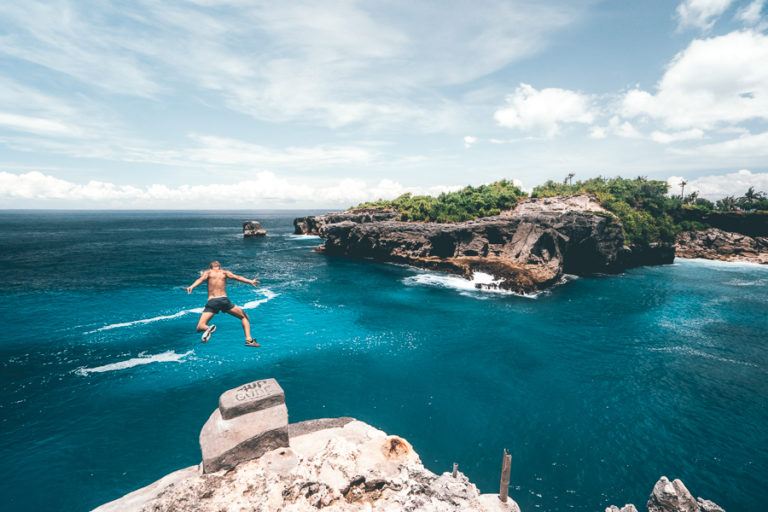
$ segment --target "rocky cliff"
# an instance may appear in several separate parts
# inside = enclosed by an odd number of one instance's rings
[[[397,212],[385,210],[357,209],[353,209],[343,212],[334,212],[323,215],[302,217],[294,219],[294,234],[314,235],[319,236],[322,228],[326,225],[347,221],[357,223],[375,222],[387,220],[396,220],[401,217]]]
[[[523,201],[513,210],[497,216],[459,223],[421,223],[377,218],[369,214],[362,217],[352,212],[295,220],[297,231],[319,235],[326,239],[322,249],[328,254],[406,263],[461,274],[468,278],[480,272],[493,276],[491,280],[478,286],[499,288],[522,293],[543,289],[559,282],[565,273],[580,275],[619,271],[629,266],[672,262],[675,254],[670,247],[626,248],[622,228],[618,219],[589,196],[534,199]]]
[[[656,483],[646,504],[648,512],[726,512],[721,507],[712,501],[703,499],[699,497],[695,499],[680,479],[670,481],[666,476],[662,476]],[[605,509],[605,512],[638,512],[638,509],[632,504],[628,504],[620,508],[616,506],[610,506]]]
[[[481,495],[476,487],[461,473],[436,475],[424,467],[412,446],[403,438],[387,434],[353,418],[319,419],[289,425],[283,390],[273,378],[245,384],[221,394],[218,405],[199,434],[203,463],[170,474],[154,483],[97,508],[97,512],[139,511],[148,512],[218,512],[223,510],[276,511],[314,511],[321,509],[336,511],[420,511],[521,512],[513,500],[501,501],[497,495]]]
[[[98,508],[97,512],[135,511],[154,512],[218,512],[222,510],[281,511],[314,511],[321,509],[336,511],[470,511],[483,512],[500,511],[519,512],[518,506],[510,499],[505,505],[494,495],[481,495],[475,485],[459,472],[455,478],[449,473],[437,475],[424,468],[417,454],[406,440],[396,436],[390,436],[360,421],[349,421],[348,423],[292,436],[290,446],[269,451],[259,458],[242,463],[230,471],[201,474],[196,466],[178,471],[151,485]]]
[[[482,494],[455,466],[452,473],[435,474],[424,467],[412,446],[403,438],[385,433],[365,423],[349,418],[318,419],[289,424],[284,392],[275,379],[265,379],[244,384],[223,393],[216,408],[201,430],[200,441],[202,456],[201,464],[176,471],[147,486],[97,508],[95,512],[198,512],[243,511],[274,512],[281,511],[304,512],[325,509],[336,512],[371,511],[520,512],[518,505],[509,497],[503,503],[498,494]],[[725,512],[713,502],[693,497],[680,480],[670,481],[663,476],[655,486],[647,504],[648,512]],[[638,512],[634,505],[626,505],[620,509],[614,506],[608,507],[605,512]]]
[[[736,233],[724,231],[716,228],[712,228],[702,231],[690,231],[681,233],[677,238],[675,248],[677,256],[684,258],[701,258],[728,261],[750,262],[768,264],[768,237],[752,237]]]

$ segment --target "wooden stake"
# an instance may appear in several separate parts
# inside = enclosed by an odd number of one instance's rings
[[[457,478],[458,468],[458,463],[453,463],[453,467],[452,474],[453,478]]]
[[[505,447],[503,454],[499,498],[502,502],[506,503],[507,501],[510,481],[511,465],[511,453],[510,455]]]

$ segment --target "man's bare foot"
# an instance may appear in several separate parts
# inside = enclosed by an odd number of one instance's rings
[[[246,346],[253,347],[260,347],[260,344],[254,339],[246,339],[245,344]]]
[[[216,329],[216,325],[210,325],[204,332],[202,335],[201,339],[203,343],[207,343],[210,338],[212,334]]]

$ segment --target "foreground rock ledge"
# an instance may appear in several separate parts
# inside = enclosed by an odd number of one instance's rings
[[[100,511],[312,511],[321,508],[337,511],[368,510],[494,511],[521,512],[513,500],[502,503],[496,495],[480,495],[476,487],[463,474],[438,476],[424,468],[417,454],[406,440],[383,432],[351,418],[321,419],[289,424],[284,391],[275,379],[265,379],[244,384],[223,393],[216,408],[203,427],[200,436],[202,464],[172,473],[152,484],[96,509]]]
[[[426,469],[411,445],[405,439],[385,433],[365,423],[349,418],[318,419],[289,424],[284,392],[275,379],[265,379],[244,384],[223,393],[216,408],[201,431],[200,443],[203,460],[201,464],[174,472],[151,484],[95,509],[101,512],[130,511],[160,512],[285,511],[413,511],[521,512],[512,498],[503,503],[496,494],[482,494],[462,473],[437,475]],[[680,480],[670,481],[663,476],[656,484],[647,504],[648,512],[725,512],[717,504],[701,498],[695,499]],[[634,505],[626,505],[620,509],[615,506],[608,507],[605,512],[638,512]]]
[[[389,510],[396,511],[500,511],[519,512],[519,507],[511,499],[504,505],[495,494],[481,495],[476,487],[460,472],[455,479],[448,472],[438,476],[425,468],[410,444],[400,437],[391,436],[360,421],[352,420],[343,425],[324,428],[323,420],[291,425],[298,435],[290,437],[290,447],[274,449],[257,459],[242,463],[231,471],[202,474],[196,466],[177,471],[154,483],[98,508],[98,512],[129,511],[233,511],[237,510],[272,511],[314,511],[325,508],[335,511]]]

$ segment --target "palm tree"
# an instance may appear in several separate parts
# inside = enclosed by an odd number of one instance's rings
[[[737,200],[732,196],[727,196],[717,201],[717,206],[718,210],[723,211],[731,211],[736,210],[737,206]]]
[[[563,182],[563,184],[571,185],[572,184],[572,180],[575,175],[575,173],[571,172],[566,177]]]
[[[684,203],[685,198],[684,191],[685,186],[688,182],[684,179],[682,179],[680,183],[681,189],[681,199]]]

